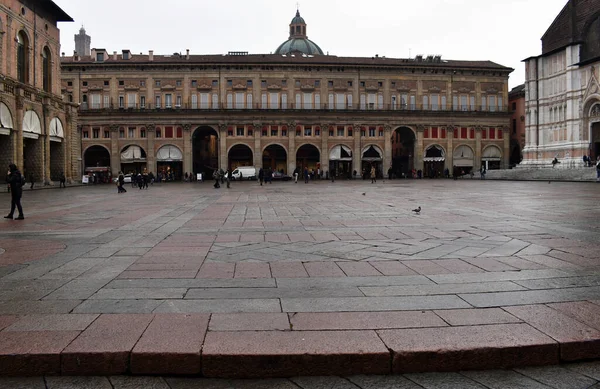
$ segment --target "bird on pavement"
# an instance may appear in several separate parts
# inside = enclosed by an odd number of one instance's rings
[[[416,214],[420,214],[421,210],[421,209],[420,205],[418,208],[411,210]]]
[[[362,193],[363,196],[366,196],[366,193]]]

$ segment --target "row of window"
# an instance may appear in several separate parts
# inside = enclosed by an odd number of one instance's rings
[[[424,139],[447,139],[447,132],[446,128],[431,127],[424,130]],[[461,128],[454,128],[453,135],[454,139],[475,139],[475,128],[469,128],[463,127]],[[491,128],[483,128],[481,131],[481,138],[485,140],[490,139],[490,140],[503,139],[503,133],[502,129]],[[397,143],[398,141],[398,134],[397,132]]]
[[[167,125],[164,129],[160,128],[155,128],[155,134],[156,138],[172,138],[179,139],[183,138],[183,129],[180,127],[175,128]],[[126,131],[125,128],[120,128],[118,137],[121,139],[128,139],[147,138],[147,130],[144,128],[139,129],[136,127],[129,127]],[[96,139],[100,139],[102,134],[103,139],[111,139],[111,134],[110,130],[103,130],[101,134],[101,128],[92,128],[90,135],[90,130],[86,129],[82,131],[82,138],[87,139],[91,138]]]
[[[390,103],[385,105],[383,94],[370,94],[361,94],[358,108],[362,110],[374,109],[379,110],[387,109],[398,110],[420,110],[443,111],[449,110],[458,111],[504,111],[503,97],[493,95],[481,96],[481,106],[476,106],[474,95],[456,95],[452,97],[452,108],[448,106],[447,96],[435,93],[422,95],[422,101],[417,105],[417,96],[409,94],[392,95]],[[296,93],[294,104],[288,104],[288,94],[276,92],[262,94],[260,104],[254,104],[252,93],[239,92],[227,94],[224,108],[231,109],[336,109],[342,110],[354,108],[352,94],[338,93],[328,94],[326,104],[322,103],[320,93]],[[146,96],[141,96],[137,93],[129,93],[119,96],[116,104],[118,108],[180,108],[203,109],[217,109],[221,107],[218,94],[203,93],[191,95],[189,102],[184,107],[182,95],[169,93],[155,94],[153,105],[147,103]],[[89,95],[83,94],[83,100],[84,108],[97,109],[108,109],[113,107],[110,95],[94,93]]]

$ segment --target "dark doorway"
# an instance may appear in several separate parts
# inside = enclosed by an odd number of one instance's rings
[[[298,149],[296,156],[296,163],[298,168],[303,172],[304,168],[308,168],[309,172],[311,170],[316,171],[320,164],[320,153],[316,146],[309,144],[305,144]]]
[[[416,138],[414,133],[409,127],[401,127],[396,129],[392,135],[392,168],[393,172],[396,177],[411,177],[414,166],[414,150]]]
[[[58,181],[63,174],[67,174],[64,170],[65,162],[65,155],[63,143],[61,142],[50,141],[50,179],[53,181]]]
[[[243,144],[239,144],[234,146],[229,150],[228,157],[228,168],[233,170],[241,166],[253,166],[253,153],[251,149],[248,145]]]
[[[262,168],[269,168],[274,171],[281,171],[285,174],[287,170],[287,152],[282,146],[278,145],[269,145],[263,152],[262,161]]]
[[[206,126],[196,128],[192,136],[193,168],[193,174],[203,173],[203,177],[212,177],[213,171],[219,167],[219,144],[218,133],[213,128]]]
[[[591,153],[590,157],[593,161],[597,161],[600,156],[600,122],[596,123],[592,123],[591,135]]]
[[[43,139],[23,138],[23,162],[24,168],[23,172],[28,180],[32,178],[34,181],[39,182],[44,179],[44,168],[41,156],[43,155]]]
[[[442,177],[443,175],[445,161],[445,157],[443,149],[435,145],[428,148],[425,155],[424,162],[424,177],[435,178]]]
[[[92,167],[110,167],[110,156],[109,151],[105,148],[101,146],[90,146],[85,152],[84,156],[84,160],[85,168]]]

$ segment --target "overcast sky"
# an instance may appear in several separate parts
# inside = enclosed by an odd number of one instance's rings
[[[524,59],[541,53],[541,37],[568,0],[367,0],[298,0],[300,12],[307,24],[307,35],[327,53],[339,56],[384,56],[396,58],[405,58],[419,54],[441,54],[442,58],[458,60],[490,60],[515,69],[510,78],[511,88],[524,82]],[[190,49],[192,54],[222,54],[231,51],[246,51],[252,54],[271,53],[288,38],[290,22],[296,11],[297,0],[172,0],[168,2],[155,0],[53,0],[74,19],[75,23],[60,23],[62,51],[71,56],[74,49],[74,36],[83,24],[92,39],[92,48],[104,48],[111,52],[129,48],[134,54],[154,50],[155,54],[170,54]]]

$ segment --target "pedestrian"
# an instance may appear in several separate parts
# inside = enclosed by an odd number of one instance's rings
[[[136,178],[137,183],[138,187],[140,190],[143,189],[143,177],[141,173],[138,173],[137,177]]]
[[[121,171],[119,171],[118,180],[117,179],[118,185],[118,193],[125,193],[127,192],[125,188],[124,187],[125,180],[124,175]]]
[[[33,174],[34,173],[30,173],[29,175],[30,187],[31,191],[34,187],[34,178],[35,178]]]
[[[265,174],[263,168],[260,168],[259,171],[258,176],[260,184],[261,187],[263,185],[264,175]]]
[[[219,172],[221,184],[224,184],[224,177],[225,173],[222,168]]]
[[[600,182],[600,159],[599,159],[596,165],[597,178],[597,182]]]
[[[393,176],[393,170],[391,166],[390,166],[387,173],[388,173],[388,179],[391,180],[392,180]]]
[[[24,177],[23,177],[15,164],[9,164],[9,169],[7,173],[7,181],[11,188],[11,209],[9,214],[3,217],[9,219],[13,219],[15,209],[16,207],[20,215],[14,220],[23,220],[24,218],[23,212],[21,204],[22,188],[25,183]]]
[[[220,188],[220,178],[219,170],[217,169],[215,169],[213,173],[213,179],[215,179],[215,182],[213,186],[216,189]]]
[[[376,183],[376,171],[374,166],[372,166],[371,169],[370,173],[371,183]]]
[[[153,185],[155,178],[153,173],[151,172],[149,172],[148,177],[150,181],[150,185]]]
[[[482,166],[480,170],[480,176],[481,180],[485,180],[486,170],[485,166]]]
[[[59,180],[59,188],[66,188],[66,180],[64,172],[61,172],[61,174]]]
[[[229,169],[227,169],[225,173],[225,178],[228,190],[230,188],[231,174],[231,170]]]
[[[330,174],[331,182],[335,182],[335,178],[336,174],[335,169],[333,169]]]
[[[298,182],[299,170],[300,169],[296,166],[295,170],[294,168],[293,174],[295,182],[296,183]]]
[[[273,172],[271,168],[268,168],[265,177],[265,183],[268,182],[270,184],[272,184]]]
[[[309,174],[308,167],[305,167],[304,170],[304,180],[305,184],[308,183],[309,179]]]

